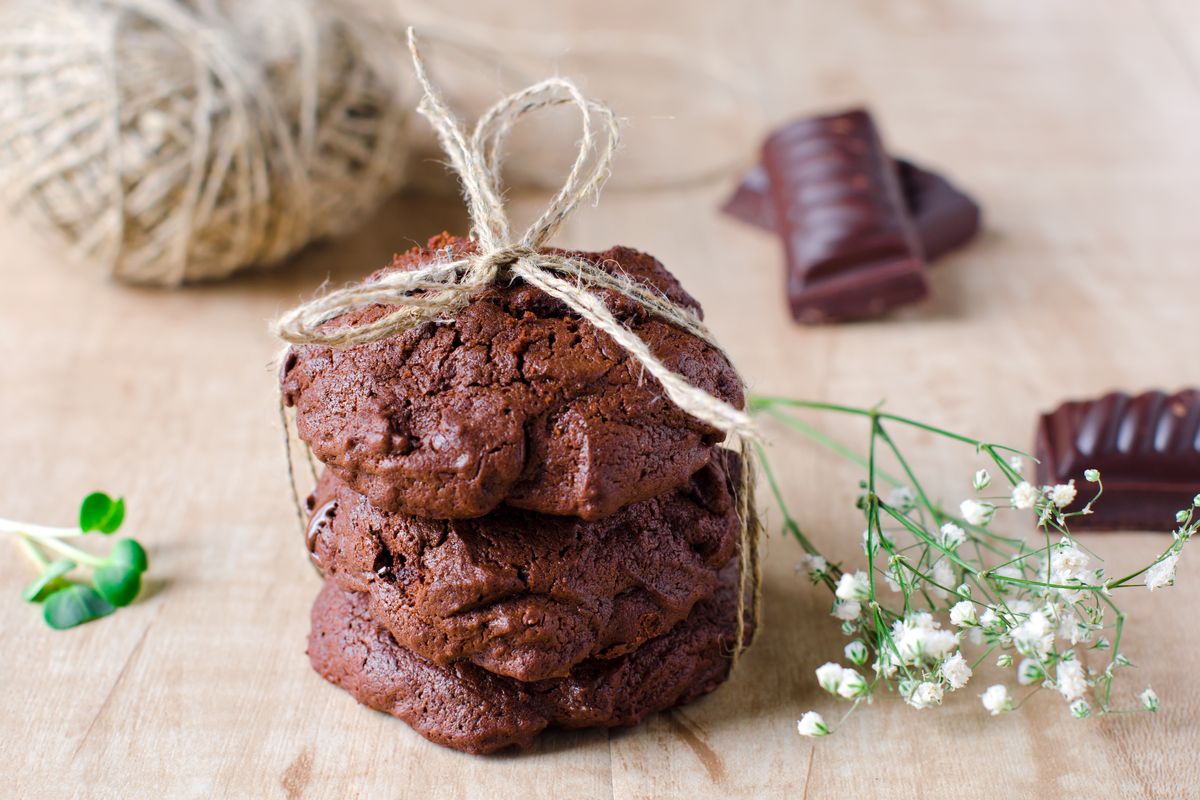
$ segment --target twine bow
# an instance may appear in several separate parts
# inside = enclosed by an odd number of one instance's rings
[[[469,139],[428,78],[412,27],[408,29],[408,44],[423,97],[417,109],[434,127],[441,145],[461,181],[477,250],[458,259],[447,258],[414,270],[390,272],[374,282],[333,291],[285,314],[275,324],[275,333],[289,343],[346,347],[374,342],[429,322],[455,317],[473,297],[499,280],[517,278],[566,304],[584,320],[606,333],[661,384],[670,399],[685,413],[720,430],[739,443],[744,460],[738,501],[743,530],[739,553],[742,571],[737,614],[742,621],[747,586],[758,605],[757,522],[751,509],[753,471],[751,443],[758,439],[753,423],[745,412],[693,385],[661,362],[638,336],[621,324],[590,287],[613,290],[635,301],[650,314],[684,330],[724,352],[697,316],[652,288],[578,258],[538,251],[586,197],[601,190],[620,137],[615,113],[603,103],[586,98],[572,82],[561,78],[546,79],[502,99],[480,117]],[[570,103],[579,111],[582,127],[579,150],[564,185],[519,239],[513,240],[500,189],[500,155],[505,138],[523,117],[540,109]],[[395,307],[375,321],[323,330],[322,324],[345,313],[378,304]],[[742,650],[744,625],[739,624],[736,652]]]

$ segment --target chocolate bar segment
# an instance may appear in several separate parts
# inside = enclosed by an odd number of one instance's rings
[[[1159,390],[1133,396],[1117,391],[1095,400],[1067,402],[1040,418],[1036,437],[1037,479],[1040,484],[1065,483],[1074,478],[1080,494],[1068,511],[1078,511],[1091,496],[1084,478],[1085,469],[1099,469],[1103,481],[1104,495],[1093,505],[1093,514],[1071,518],[1071,529],[1171,531],[1175,524],[1175,512],[1188,507],[1200,489],[1200,390],[1188,389],[1169,395]]]
[[[773,133],[763,145],[763,160],[776,221],[786,251],[788,293],[793,315],[802,324],[853,320],[876,316],[889,309],[919,300],[928,294],[924,258],[891,160],[868,113],[858,110],[836,115],[800,120]]]
[[[943,176],[902,159],[894,159],[895,165],[906,204],[927,261],[931,264],[944,255],[965,245],[976,235],[980,227],[981,211],[977,203]],[[775,213],[769,197],[767,173],[760,164],[746,172],[733,194],[722,208],[724,212],[751,225],[774,232],[776,228]]]

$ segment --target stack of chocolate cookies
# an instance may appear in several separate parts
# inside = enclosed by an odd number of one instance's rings
[[[544,728],[633,725],[645,716],[706,694],[726,679],[738,630],[738,516],[735,496],[741,464],[719,445],[724,434],[682,412],[618,345],[543,292],[517,281],[483,291],[455,317],[370,344],[338,349],[309,345],[291,348],[280,373],[285,402],[296,409],[296,430],[326,468],[309,502],[308,546],[326,581],[313,609],[308,653],[315,670],[365,704],[398,717],[432,741],[475,754],[526,745]],[[638,304],[609,290],[595,293],[670,368],[710,394],[741,407],[741,382],[722,354],[708,343],[648,315]],[[698,305],[656,259],[626,247],[599,253],[569,253],[636,280],[699,314]],[[401,256],[376,276],[471,252],[472,242],[444,234]],[[366,324],[390,310],[379,305],[330,320],[329,327]]]

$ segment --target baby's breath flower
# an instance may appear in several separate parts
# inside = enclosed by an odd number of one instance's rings
[[[1011,655],[1007,653],[1003,653],[997,657],[996,665],[1001,668],[1007,668],[1011,666],[1013,662],[1013,659]]]
[[[844,573],[839,580],[835,593],[838,598],[844,601],[860,601],[868,599],[870,595],[869,579],[866,573],[862,571],[857,571],[853,573]]]
[[[864,665],[868,657],[868,649],[865,643],[861,640],[856,640],[847,644],[844,649],[844,653],[847,659],[852,663],[858,666]]]
[[[956,576],[951,562],[947,559],[943,558],[934,565],[931,578],[934,585],[930,587],[933,594],[941,598],[949,598],[950,590],[942,587],[952,587],[956,580]]]
[[[1018,683],[1024,686],[1033,684],[1045,680],[1045,673],[1038,660],[1027,658],[1021,661],[1017,669],[1017,675]]]
[[[1057,667],[1057,688],[1066,700],[1071,701],[1077,700],[1083,696],[1087,689],[1087,682],[1082,664],[1075,659],[1060,661]]]
[[[1007,689],[1003,684],[997,684],[988,688],[981,696],[983,706],[993,715],[1012,710],[1012,702]]]
[[[884,580],[889,590],[895,593],[899,593],[902,591],[902,587],[898,579],[899,575],[897,570],[892,569],[884,574]]]
[[[942,676],[953,691],[964,687],[972,675],[972,670],[960,652],[957,651],[943,661],[940,670]]]
[[[819,737],[828,735],[830,731],[822,717],[818,712],[810,711],[805,713],[797,723],[798,731],[800,735],[808,737]]]
[[[1152,591],[1166,586],[1173,585],[1175,580],[1176,565],[1179,558],[1179,553],[1175,552],[1150,567],[1145,574],[1145,583],[1148,589]]]
[[[991,477],[986,469],[980,469],[974,474],[973,481],[973,487],[976,491],[980,491],[987,487],[991,482]]]
[[[1070,704],[1070,711],[1073,716],[1078,719],[1082,719],[1086,717],[1090,714],[1090,706],[1084,699],[1078,699]]]
[[[1011,564],[1000,567],[993,571],[996,576],[1001,578],[1022,579],[1024,576],[1023,570],[1015,564]]]
[[[827,571],[828,565],[827,561],[822,555],[806,553],[802,558],[801,567],[807,571],[809,575],[815,577]]]
[[[1157,712],[1159,705],[1159,698],[1152,688],[1148,687],[1138,696],[1142,704],[1148,711]]]
[[[1014,646],[1022,655],[1043,656],[1053,648],[1055,630],[1046,614],[1039,610],[1033,612],[1013,630],[1011,634]]]
[[[916,499],[912,490],[906,486],[899,486],[890,491],[885,501],[887,505],[891,506],[902,512],[906,512],[910,510],[914,507]]]
[[[852,621],[858,619],[861,614],[861,606],[859,602],[855,601],[847,601],[837,600],[833,606],[832,615],[841,620],[846,621]]]
[[[984,611],[978,618],[978,623],[980,627],[990,632],[1000,633],[1007,627],[1004,622],[992,607],[987,607]]]
[[[960,505],[960,510],[965,520],[972,525],[979,526],[986,526],[990,521],[995,511],[995,507],[992,503],[976,501],[972,499],[966,499]]]
[[[1037,488],[1026,481],[1025,480],[1014,487],[1011,494],[1011,505],[1017,509],[1032,509],[1041,496]]]
[[[828,662],[817,668],[815,672],[819,685],[828,692],[832,693],[836,693],[844,672],[844,668],[837,664],[832,662]]]
[[[1087,570],[1089,559],[1087,555],[1077,548],[1073,546],[1064,538],[1059,546],[1055,548],[1051,556],[1051,583],[1065,583],[1072,580],[1080,580],[1087,576]]]
[[[862,676],[856,671],[852,669],[844,669],[836,693],[844,698],[851,699],[865,696],[868,692],[868,685]]]
[[[930,708],[941,703],[943,696],[943,689],[940,684],[927,681],[918,684],[905,699],[914,708],[921,709]]]
[[[1023,472],[1024,462],[1022,457],[1013,455],[1009,460],[1009,467],[1015,472],[1019,474]]]
[[[1084,477],[1088,482],[1095,483],[1100,480],[1100,471],[1093,468],[1085,469]]]
[[[964,599],[950,608],[950,620],[952,624],[961,627],[975,627],[979,622],[974,604],[970,601]]]
[[[1066,484],[1057,484],[1047,491],[1047,494],[1056,507],[1062,509],[1070,505],[1075,499],[1077,493],[1074,480],[1073,478]]]
[[[953,523],[948,522],[942,525],[940,529],[940,541],[943,547],[949,550],[956,550],[966,539],[966,533],[961,527]]]

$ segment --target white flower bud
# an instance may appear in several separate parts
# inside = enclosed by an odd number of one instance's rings
[[[839,665],[832,662],[828,662],[816,669],[816,675],[819,685],[826,691],[832,693],[836,693],[841,680],[844,669]]]
[[[1146,572],[1144,580],[1147,588],[1151,591],[1174,584],[1176,567],[1179,557],[1179,553],[1175,552],[1151,566]]]
[[[1100,471],[1093,468],[1085,470],[1084,475],[1086,481],[1093,483],[1100,482]]]
[[[973,481],[973,486],[976,491],[980,491],[990,485],[991,479],[990,475],[986,469],[980,469],[974,474]]]
[[[907,696],[906,701],[915,708],[920,709],[930,708],[941,703],[943,696],[943,690],[940,684],[926,681],[917,684]]]
[[[835,602],[832,612],[832,615],[841,620],[848,623],[858,619],[861,614],[861,604],[856,601],[843,601],[839,600]]]
[[[966,539],[966,533],[961,527],[953,523],[948,522],[941,526],[940,533],[940,539],[942,546],[949,550],[956,550]]]
[[[997,684],[988,688],[981,696],[981,700],[984,707],[993,715],[1012,710],[1012,702],[1007,689],[1003,684]]]
[[[1082,698],[1071,703],[1070,710],[1072,716],[1078,719],[1082,719],[1088,716],[1091,710],[1089,704]]]
[[[916,500],[914,493],[908,486],[901,486],[892,489],[885,500],[886,504],[898,510],[903,513],[909,511],[914,507]]]
[[[1057,484],[1049,491],[1049,496],[1054,505],[1061,509],[1067,507],[1075,500],[1077,493],[1074,483],[1074,478],[1066,484]]]
[[[990,522],[995,510],[995,506],[990,503],[977,501],[970,499],[962,501],[960,505],[960,510],[964,519],[972,525],[981,527],[986,525]]]
[[[1013,659],[1011,655],[1003,652],[996,660],[996,665],[1001,668],[1007,668],[1011,666],[1013,662]]]
[[[972,627],[978,625],[978,620],[974,604],[968,600],[962,600],[950,608],[950,620],[952,624],[961,627]]]
[[[1039,662],[1033,659],[1027,658],[1021,661],[1017,669],[1017,678],[1019,684],[1025,686],[1040,682],[1045,680],[1045,673]]]
[[[964,687],[972,675],[972,669],[960,652],[956,652],[942,662],[940,669],[941,675],[953,691]]]
[[[816,712],[810,711],[804,714],[797,724],[799,734],[808,737],[819,737],[829,735],[830,731],[820,714]]]
[[[844,649],[844,653],[847,659],[852,663],[858,666],[863,666],[866,662],[869,655],[867,645],[861,640],[856,640],[847,644]]]
[[[838,598],[845,601],[862,601],[870,598],[870,588],[868,576],[862,571],[857,571],[853,573],[844,573],[839,580],[835,593]]]
[[[1159,698],[1152,688],[1148,687],[1138,696],[1142,704],[1148,711],[1157,712],[1159,705]]]
[[[844,698],[851,699],[865,696],[868,692],[868,685],[862,676],[853,669],[845,669],[842,673],[841,680],[836,690],[837,694]]]
[[[1013,488],[1010,501],[1012,506],[1017,509],[1032,509],[1041,496],[1040,492],[1028,482],[1021,482]]]

